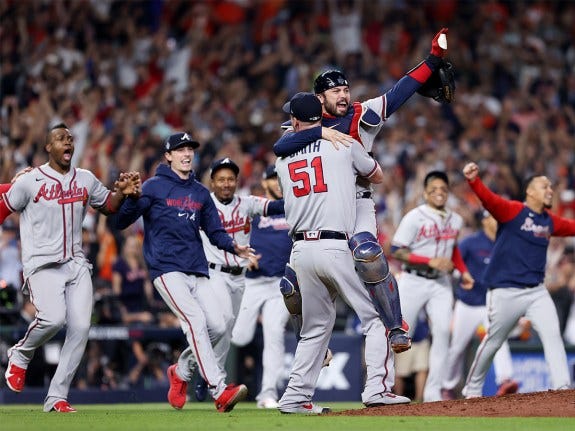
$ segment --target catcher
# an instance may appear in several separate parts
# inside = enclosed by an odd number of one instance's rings
[[[365,287],[365,294],[371,298],[374,306],[362,319],[362,329],[366,337],[366,359],[368,374],[362,400],[368,407],[386,404],[409,403],[409,398],[396,396],[390,391],[394,383],[393,368],[393,355],[389,355],[389,350],[399,353],[410,348],[411,343],[403,323],[396,280],[391,273],[383,251],[376,238],[377,229],[371,188],[359,182],[356,186],[356,203],[357,213],[354,234],[348,242],[352,251],[356,270]],[[324,138],[335,143],[345,141],[344,132],[358,141],[370,152],[376,137],[388,117],[397,110],[432,77],[436,70],[444,66],[444,57],[447,47],[447,28],[443,28],[432,40],[430,53],[425,60],[408,72],[390,89],[380,96],[361,102],[351,102],[349,81],[340,70],[329,70],[319,75],[314,81],[314,92],[320,100],[323,108],[322,127],[315,127],[295,133],[286,133],[274,144],[274,151],[277,157],[286,157],[299,151],[311,142]],[[449,94],[449,101],[453,100],[454,84],[449,93],[443,90],[441,98]],[[389,343],[380,343],[387,335]],[[283,294],[292,292],[289,288]]]

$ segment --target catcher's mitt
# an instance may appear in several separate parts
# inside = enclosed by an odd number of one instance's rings
[[[455,82],[455,75],[453,65],[446,61],[443,61],[436,69],[429,78],[417,91],[421,96],[432,98],[439,102],[451,103],[454,99],[455,89],[456,89]]]

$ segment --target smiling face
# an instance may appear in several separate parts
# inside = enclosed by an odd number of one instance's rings
[[[167,152],[165,154],[166,159],[170,165],[171,168],[180,178],[185,179],[189,178],[190,173],[192,170],[194,155],[194,150],[191,145],[185,145]]]
[[[225,203],[231,201],[236,190],[237,184],[237,177],[234,171],[226,167],[218,169],[213,175],[211,179],[211,188],[215,195],[217,199],[221,202]]]
[[[350,91],[348,86],[337,86],[329,89],[318,95],[319,99],[322,103],[324,112],[337,117],[342,117],[346,114],[350,105],[351,96]]]
[[[449,190],[448,184],[446,184],[444,180],[440,178],[432,178],[425,187],[424,194],[424,198],[426,203],[433,208],[439,210],[443,210],[447,201]]]
[[[70,170],[71,162],[74,151],[74,139],[69,129],[64,127],[60,127],[54,129],[49,132],[48,141],[45,148],[49,155],[49,164],[53,169],[62,174],[66,173]]]

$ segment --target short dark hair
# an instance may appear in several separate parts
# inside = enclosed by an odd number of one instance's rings
[[[526,198],[527,196],[527,190],[529,186],[530,186],[534,179],[543,176],[540,174],[532,174],[524,179],[522,188],[523,198]]]
[[[46,138],[45,145],[49,144],[51,136],[51,132],[57,129],[68,129],[68,127],[65,123],[61,122],[49,128],[47,135],[46,133]]]
[[[448,177],[446,173],[442,171],[435,170],[430,172],[425,176],[425,177],[423,185],[424,185],[424,189],[432,179],[439,179],[443,180],[449,187],[449,182]]]

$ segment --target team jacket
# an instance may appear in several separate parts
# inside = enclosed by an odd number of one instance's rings
[[[143,183],[141,197],[137,200],[127,199],[120,208],[117,217],[118,228],[124,229],[143,215],[144,225],[144,256],[152,279],[169,272],[180,272],[208,277],[208,266],[201,239],[200,230],[204,231],[212,244],[229,252],[234,252],[232,239],[223,228],[209,190],[195,179],[193,173],[188,180],[181,180],[168,165],[160,164],[154,176]]]
[[[458,243],[458,245],[462,258],[475,281],[472,289],[466,290],[458,285],[455,290],[456,297],[464,303],[471,306],[481,306],[486,304],[486,297],[487,287],[483,280],[483,274],[490,260],[494,242],[487,236],[483,230],[468,236]]]
[[[251,247],[255,249],[257,253],[262,255],[258,263],[259,269],[247,272],[245,277],[254,278],[261,276],[272,277],[279,277],[283,276],[286,264],[289,260],[292,246],[292,241],[288,234],[289,227],[287,223],[284,214],[266,217],[256,215],[252,221],[252,230],[250,242]]]
[[[480,179],[476,179],[468,183],[482,202],[485,209],[490,212],[499,224],[497,235],[491,258],[484,274],[484,281],[490,289],[512,287],[532,287],[540,284],[544,281],[548,245],[551,236],[575,236],[575,221],[559,217],[546,210],[539,214],[531,210],[521,202],[504,199],[487,188]]]

